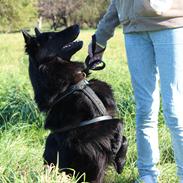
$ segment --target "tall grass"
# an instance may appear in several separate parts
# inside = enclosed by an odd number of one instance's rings
[[[22,34],[0,34],[0,182],[4,183],[8,182],[25,183],[33,182],[48,183],[54,182],[69,183],[76,183],[79,176],[69,177],[64,174],[59,174],[56,166],[44,169],[42,161],[42,155],[44,148],[45,139],[48,133],[48,132],[43,129],[44,116],[40,114],[33,100],[33,94],[27,71],[28,64],[27,57],[24,53]],[[107,66],[105,70],[98,72],[93,72],[91,77],[99,78],[111,84],[113,88],[118,107],[119,115],[125,122],[125,127],[124,132],[129,141],[129,146],[126,165],[122,174],[118,176],[111,166],[107,171],[105,179],[107,183],[131,183],[137,178],[138,174],[136,166],[136,150],[135,127],[135,105],[126,61],[125,52],[123,41],[123,36],[120,29],[115,32],[115,36],[109,41],[107,49],[104,56],[104,60]],[[176,171],[171,144],[170,136],[168,131],[164,124],[163,116],[161,111],[159,118],[159,133],[161,156],[161,160],[158,166],[161,172],[159,180],[160,183],[174,183],[178,182],[176,175]],[[85,40],[83,49],[74,56],[74,60],[84,61],[84,60],[87,55],[87,46],[94,31],[92,30],[82,31],[79,39]],[[84,182],[85,175],[81,177]]]

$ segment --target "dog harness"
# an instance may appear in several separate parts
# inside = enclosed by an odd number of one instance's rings
[[[99,117],[94,118],[90,120],[82,121],[79,124],[75,125],[69,125],[63,128],[58,130],[54,130],[54,132],[62,132],[66,131],[79,127],[89,125],[95,123],[101,122],[102,121],[109,120],[113,119],[112,116],[108,115],[108,113],[105,107],[102,102],[99,98],[91,88],[88,84],[89,84],[87,80],[85,79],[84,79],[82,80],[76,84],[75,84],[68,88],[60,98],[54,102],[52,106],[48,112],[49,115],[49,113],[56,104],[68,96],[72,94],[76,91],[82,92],[83,93],[90,99],[97,109],[99,111],[100,115]]]

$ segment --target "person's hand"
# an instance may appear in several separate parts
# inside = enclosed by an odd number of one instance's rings
[[[96,60],[102,60],[103,55],[105,50],[105,47],[103,47],[96,43],[92,43],[92,41],[91,41],[88,47],[88,53],[90,57],[90,59],[89,63],[91,63]],[[96,44],[94,46],[95,50],[93,50],[93,44]]]

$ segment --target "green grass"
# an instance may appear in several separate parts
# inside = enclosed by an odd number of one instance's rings
[[[33,99],[33,94],[27,71],[28,64],[27,57],[24,53],[24,44],[22,35],[17,33],[18,34],[0,34],[0,183],[10,183],[14,182],[19,183],[30,183],[34,182],[47,183],[57,182],[66,183],[75,183],[79,177],[77,175],[73,177],[68,177],[64,174],[58,174],[57,167],[49,168],[45,170],[42,163],[42,155],[44,148],[45,139],[48,133],[43,128],[44,116],[39,113]],[[129,141],[129,146],[126,165],[122,174],[118,176],[111,167],[107,170],[105,179],[107,183],[132,183],[138,176],[136,164],[135,123],[135,107],[126,60],[123,40],[123,36],[120,29],[115,32],[115,36],[109,41],[107,49],[104,56],[104,61],[106,62],[107,66],[105,70],[98,72],[93,72],[91,77],[99,78],[111,84],[118,104],[119,117],[123,118],[125,122],[125,127],[124,131]],[[160,183],[174,183],[178,182],[176,175],[176,168],[174,163],[170,137],[169,133],[164,124],[162,112],[159,117],[160,118],[159,127],[159,133],[161,156],[161,160],[158,166],[161,173],[159,180]],[[74,60],[83,61],[87,55],[87,46],[94,31],[95,30],[89,30],[85,31],[82,31],[79,39],[85,40],[83,49],[74,56]],[[84,174],[82,178],[84,181]]]

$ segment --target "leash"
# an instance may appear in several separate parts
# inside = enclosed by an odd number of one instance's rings
[[[93,70],[95,71],[104,69],[106,65],[104,61],[100,60],[95,60],[91,62],[89,61],[91,60],[90,55],[88,55],[85,60],[86,70],[85,70],[87,74],[89,71],[89,70]],[[105,52],[105,48],[104,48],[98,52],[95,52],[96,48],[96,37],[94,34],[92,37],[92,53],[94,54],[98,54],[103,52],[104,50]]]

